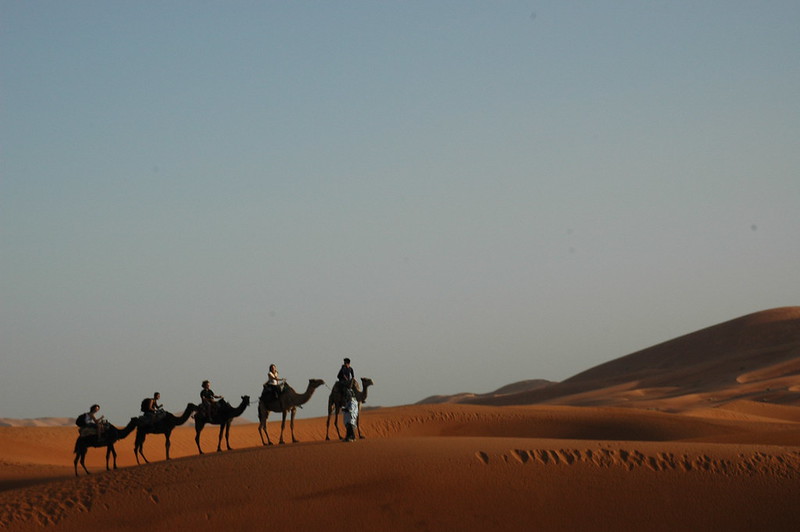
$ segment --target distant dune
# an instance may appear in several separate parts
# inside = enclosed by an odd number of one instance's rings
[[[541,379],[535,379],[521,381],[504,386],[492,392],[486,394],[464,393],[449,395],[436,395],[428,397],[415,404],[430,404],[461,403],[476,399],[480,400],[493,399],[502,395],[514,394],[541,389],[555,384],[554,382]]]
[[[0,426],[0,526],[12,531],[37,531],[48,525],[60,531],[209,529],[214,530],[324,530],[341,527],[370,530],[499,531],[544,530],[748,530],[795,531],[800,520],[800,400],[800,308],[794,307],[758,313],[702,330],[592,368],[561,383],[523,381],[483,395],[434,396],[425,404],[363,410],[361,423],[366,439],[355,442],[326,441],[325,417],[297,420],[294,429],[300,443],[262,447],[255,423],[233,426],[229,440],[235,449],[215,454],[219,429],[208,426],[199,440],[206,454],[198,455],[191,422],[174,430],[170,452],[173,459],[166,463],[164,435],[147,435],[143,450],[152,463],[137,465],[132,451],[134,434],[116,443],[119,469],[105,472],[105,449],[90,449],[85,463],[92,475],[75,478],[72,451],[76,436],[75,426],[52,426],[39,419],[27,426]],[[276,441],[280,421],[267,426]],[[324,411],[324,399],[306,406]]]
[[[44,418],[24,419],[0,418],[0,427],[46,427],[69,426],[74,426],[75,420],[74,418],[55,417],[42,417]]]

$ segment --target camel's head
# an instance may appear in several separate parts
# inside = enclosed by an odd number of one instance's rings
[[[249,406],[250,402],[250,397],[247,395],[245,395],[241,397],[243,405],[246,407]]]
[[[372,379],[371,378],[363,377],[361,379],[364,390],[365,389],[369,386],[374,385],[374,383]]]
[[[314,389],[325,384],[324,380],[320,379],[309,379],[309,386]]]

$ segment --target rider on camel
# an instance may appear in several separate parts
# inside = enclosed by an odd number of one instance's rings
[[[268,380],[264,383],[264,387],[271,392],[274,398],[278,399],[283,390],[283,386],[287,380],[279,377],[279,373],[275,364],[269,365]]]
[[[211,420],[218,407],[217,399],[223,399],[223,396],[214,394],[214,393],[210,388],[210,381],[205,379],[202,383],[202,390],[200,394],[202,403],[205,409],[206,417]]]
[[[93,404],[88,412],[84,414],[84,427],[91,430],[85,432],[90,433],[92,428],[97,435],[99,440],[103,438],[103,430],[105,427],[106,422],[104,416],[97,417],[96,414],[101,407],[97,404]]]
[[[144,426],[154,424],[160,414],[163,414],[163,406],[158,403],[160,396],[160,392],[155,392],[152,398],[147,398],[142,401],[143,421]]]
[[[350,365],[351,362],[349,358],[344,358],[343,363],[337,375],[338,382],[342,384],[342,386],[346,388],[349,384],[355,377],[353,368]]]

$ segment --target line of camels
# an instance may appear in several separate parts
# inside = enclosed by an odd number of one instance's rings
[[[133,417],[123,429],[110,424],[104,429],[102,440],[95,434],[77,437],[74,449],[74,469],[77,477],[79,462],[86,474],[90,474],[84,463],[88,448],[106,448],[106,469],[110,471],[109,460],[113,456],[113,468],[117,469],[117,455],[114,444],[136,430],[134,449],[137,464],[140,464],[139,456],[148,463],[143,451],[143,447],[147,434],[161,434],[165,435],[166,460],[170,459],[170,437],[174,428],[183,424],[194,414],[196,436],[195,441],[199,454],[204,454],[200,445],[200,434],[206,424],[220,425],[217,452],[222,452],[222,439],[224,434],[227,449],[232,450],[229,441],[230,426],[233,420],[241,415],[250,403],[250,397],[246,395],[241,397],[241,403],[235,407],[225,402],[220,402],[217,410],[209,420],[205,410],[189,402],[180,417],[168,412],[153,423],[140,424],[141,417]],[[292,442],[299,442],[294,433],[294,422],[297,408],[308,402],[316,389],[326,383],[320,379],[310,379],[306,391],[302,393],[297,392],[287,384],[278,399],[265,389],[259,399],[258,406],[258,431],[263,445],[273,445],[267,430],[267,420],[270,412],[281,413],[282,418],[279,444],[284,444],[284,431],[287,414],[290,414],[290,426]],[[338,420],[344,399],[342,383],[336,382],[333,387],[328,399],[326,427],[326,440],[330,440],[329,432],[331,416],[334,416],[334,426],[338,438],[342,439],[338,424]],[[362,388],[356,387],[356,398],[360,407],[367,400],[368,389],[374,382],[369,378],[361,378]],[[359,438],[364,438],[359,422],[357,426]]]

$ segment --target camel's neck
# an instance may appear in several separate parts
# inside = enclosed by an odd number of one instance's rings
[[[129,421],[128,425],[119,432],[119,439],[123,439],[124,438],[132,432],[136,427],[136,419]]]
[[[185,423],[189,418],[193,412],[197,409],[196,405],[192,404],[193,403],[188,403],[183,413],[180,417],[173,416],[177,425],[181,425]]]
[[[237,417],[241,415],[247,407],[247,403],[245,401],[241,401],[243,402],[235,409],[234,409],[232,413],[234,415],[231,417]]]
[[[360,403],[361,402],[365,402],[366,398],[367,398],[369,385],[365,385],[362,393],[357,397]]]
[[[299,400],[298,404],[303,404],[309,401],[313,394],[316,388],[310,382],[306,390],[303,394],[298,395],[298,400]]]

